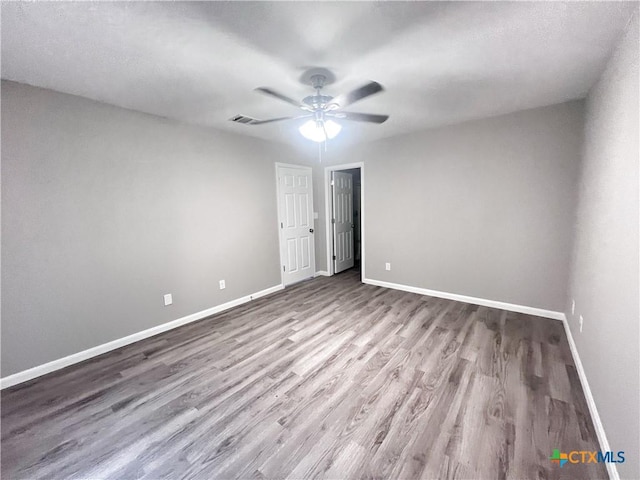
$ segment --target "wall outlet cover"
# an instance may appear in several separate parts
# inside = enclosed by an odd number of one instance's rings
[[[166,294],[163,296],[164,300],[164,305],[167,306],[172,304],[172,294]]]
[[[391,264],[387,262],[386,264],[385,262],[385,270],[390,271],[391,269]]]
[[[219,283],[219,287],[221,290],[226,288],[226,284],[225,280],[220,280]]]

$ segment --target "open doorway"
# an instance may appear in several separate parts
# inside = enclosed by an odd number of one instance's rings
[[[364,203],[363,199],[364,187],[364,167],[362,163],[332,166],[325,169],[325,187],[327,230],[327,268],[329,276],[347,270],[359,270],[364,279]]]

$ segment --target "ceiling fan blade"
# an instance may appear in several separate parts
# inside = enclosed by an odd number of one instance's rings
[[[284,95],[272,89],[265,87],[259,87],[254,90],[276,98],[281,100],[294,106],[305,109],[306,105],[302,104],[302,103]]]
[[[331,100],[331,104],[337,104],[339,108],[344,108],[362,99],[384,90],[384,88],[379,83],[372,81],[348,93],[339,95]]]
[[[333,113],[328,113],[324,115],[340,119],[354,121],[368,122],[380,124],[385,122],[389,117],[388,115],[371,114],[350,112],[337,112]]]
[[[264,120],[260,120],[250,117],[242,115],[235,115],[228,120],[238,123],[250,125],[258,125],[275,122],[303,118],[311,117],[313,115],[309,115],[282,117]]]

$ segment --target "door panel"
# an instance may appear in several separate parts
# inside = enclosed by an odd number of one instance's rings
[[[353,243],[353,182],[351,174],[336,171],[332,172],[333,194],[333,208],[334,252],[334,272],[338,273],[354,266]]]
[[[315,276],[315,256],[313,229],[313,201],[311,175],[311,169],[290,167],[278,166],[278,178],[280,205],[280,242],[284,284],[288,285]]]
[[[296,225],[296,217],[295,198],[295,194],[285,194],[285,226],[289,228],[294,228]]]
[[[294,273],[298,271],[298,267],[297,260],[298,256],[297,251],[297,243],[295,238],[287,239],[287,263],[288,269],[287,269],[290,273]]]
[[[299,194],[298,199],[299,203],[298,207],[299,215],[299,225],[302,227],[310,227],[309,222],[310,215],[309,214],[309,195],[305,194]]]
[[[310,259],[311,255],[310,242],[309,237],[303,237],[300,242],[302,251],[300,257],[302,262],[301,267],[303,269],[308,269],[310,266]]]

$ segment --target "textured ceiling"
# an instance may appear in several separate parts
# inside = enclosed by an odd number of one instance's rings
[[[307,67],[318,66],[330,68],[338,78],[325,92],[334,95],[373,79],[385,85],[386,91],[352,106],[349,110],[391,115],[384,125],[347,124],[341,135],[350,141],[365,141],[584,97],[602,70],[635,7],[636,3],[467,2],[333,2],[52,2],[2,3],[2,78],[86,97],[118,106],[247,135],[288,142],[299,141],[292,122],[255,126],[234,124],[227,119],[238,112],[259,118],[296,114],[296,108],[252,91],[257,86],[268,86],[299,99],[313,92],[298,80]]]

